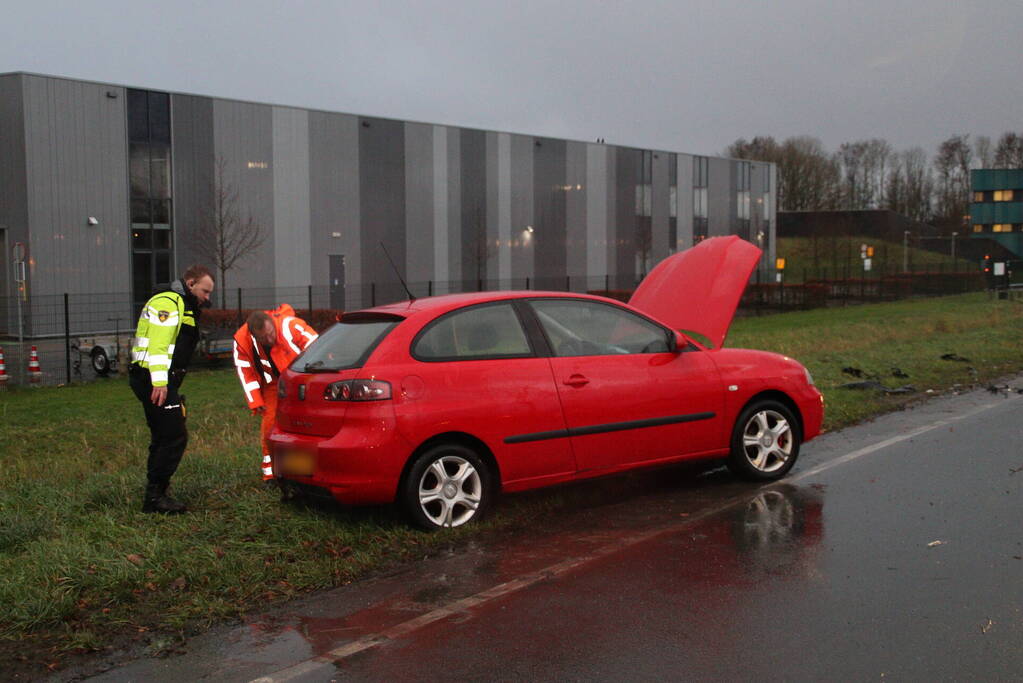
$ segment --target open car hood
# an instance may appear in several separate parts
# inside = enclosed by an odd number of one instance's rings
[[[725,236],[706,239],[696,246],[668,257],[659,263],[642,281],[629,301],[630,305],[678,330],[691,330],[704,336],[718,349],[723,344],[742,294],[762,252],[758,247],[736,236]]]

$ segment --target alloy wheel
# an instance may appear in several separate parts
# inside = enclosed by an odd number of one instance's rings
[[[483,493],[482,481],[479,473],[470,461],[459,456],[449,455],[437,458],[424,471],[418,483],[418,495],[420,508],[429,521],[439,527],[454,527],[462,525],[472,519],[480,505]]]

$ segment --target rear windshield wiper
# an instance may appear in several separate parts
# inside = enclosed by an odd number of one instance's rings
[[[312,373],[337,372],[340,368],[328,367],[324,367],[324,362],[322,359],[306,364],[302,371]]]

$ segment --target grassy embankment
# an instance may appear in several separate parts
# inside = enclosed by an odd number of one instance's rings
[[[140,410],[123,378],[64,388],[23,389],[0,394],[0,576],[0,659],[7,660],[26,652],[56,660],[62,652],[102,648],[119,636],[146,639],[156,651],[180,634],[296,594],[348,582],[385,563],[422,556],[441,546],[489,529],[528,524],[578,502],[557,488],[541,496],[508,497],[495,516],[481,528],[430,535],[409,530],[390,509],[360,510],[281,505],[258,482],[257,421],[245,412],[235,376],[231,371],[196,372],[187,382],[192,440],[175,481],[175,491],[196,510],[188,515],[168,518],[138,513],[147,436]],[[827,428],[834,429],[901,406],[908,398],[839,388],[850,379],[841,370],[851,365],[876,376],[887,386],[914,384],[918,396],[1023,371],[1023,304],[974,295],[794,313],[736,321],[728,345],[775,350],[800,359],[809,367],[827,399]],[[967,362],[940,360],[947,352],[971,359]],[[908,380],[891,377],[893,366],[909,374]]]
[[[819,277],[845,277],[846,273],[853,278],[865,277],[873,278],[902,271],[903,264],[903,245],[868,237],[843,235],[816,238],[798,237],[778,238],[776,250],[777,256],[786,259],[785,280],[788,284]],[[951,246],[949,242],[933,240],[932,245],[941,248],[936,251],[909,246],[907,254],[907,265],[910,271],[942,270],[948,272],[972,272],[980,268],[978,264],[962,258],[952,259],[950,254]],[[861,247],[864,243],[874,247],[871,271],[866,272],[862,270]]]

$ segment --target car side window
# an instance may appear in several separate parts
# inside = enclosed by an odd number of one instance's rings
[[[571,356],[660,353],[669,351],[669,336],[665,329],[629,311],[612,305],[582,300],[532,300],[531,304],[550,342],[556,356]]]
[[[510,303],[500,303],[475,306],[449,313],[431,324],[412,342],[412,357],[427,361],[519,357],[532,355],[532,351],[518,317]]]

